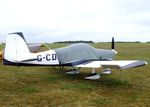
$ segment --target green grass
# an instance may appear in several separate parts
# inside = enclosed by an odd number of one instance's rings
[[[116,69],[112,69],[113,73],[110,75],[101,75],[101,79],[94,81],[84,80],[84,77],[91,73],[91,69],[87,69],[83,68],[81,70],[81,74],[77,75],[68,75],[58,69],[54,69],[53,67],[20,67],[17,71],[17,67],[7,66],[0,64],[0,105],[3,107],[21,107],[19,106],[28,107],[86,107],[146,107],[150,106],[149,101],[150,103],[150,64],[142,67],[124,70],[123,70],[121,75],[120,71]],[[134,59],[145,60],[150,63],[150,50],[149,52],[150,44],[148,43],[116,43],[116,50],[119,52],[115,59]],[[110,49],[110,43],[98,43],[96,44],[92,44],[94,47]],[[49,44],[51,49],[61,47],[68,45],[69,44]],[[101,69],[97,69],[97,72],[99,72],[103,69],[99,68]],[[0,46],[0,50],[4,47]],[[70,68],[65,68],[66,71]]]
[[[29,86],[24,87],[20,89],[19,88],[19,92],[31,94],[34,93],[39,92],[39,89],[37,87],[28,85]]]

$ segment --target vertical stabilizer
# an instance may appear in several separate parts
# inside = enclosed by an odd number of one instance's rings
[[[17,32],[19,33],[12,33],[8,35],[6,39],[6,43],[4,55],[4,60],[11,61],[11,62],[15,62],[23,60],[29,57],[30,56],[30,52],[27,45],[23,35],[21,32]]]

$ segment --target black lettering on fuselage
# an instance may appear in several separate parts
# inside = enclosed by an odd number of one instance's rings
[[[51,60],[51,55],[49,54],[46,55],[46,60],[49,61]]]
[[[41,62],[42,61],[42,57],[43,56],[39,55],[37,57],[38,62]]]
[[[57,58],[56,54],[47,54],[43,56],[41,55],[37,55],[37,61],[40,62],[43,60],[50,61],[56,60]]]
[[[56,54],[52,54],[52,60],[56,60]]]

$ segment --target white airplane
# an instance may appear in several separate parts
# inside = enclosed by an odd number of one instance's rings
[[[51,49],[46,51],[34,53],[31,53],[29,49],[22,33],[20,32],[14,32],[16,33],[11,33],[7,36],[5,48],[3,64],[5,65],[24,66],[71,66],[73,69],[66,73],[71,74],[77,74],[79,73],[79,68],[85,67],[86,68],[92,68],[92,74],[84,78],[87,79],[95,80],[100,78],[100,74],[96,73],[95,69],[101,67],[106,68],[108,69],[104,70],[103,74],[110,74],[111,72],[111,70],[107,68],[114,68],[125,69],[135,67],[143,66],[147,64],[147,62],[146,61],[134,60],[114,60],[114,58],[117,53],[114,49],[114,39],[112,39],[112,50],[98,49],[91,46],[83,43],[75,44],[61,48],[56,49],[52,50]],[[78,69],[74,69],[74,68],[78,68]]]

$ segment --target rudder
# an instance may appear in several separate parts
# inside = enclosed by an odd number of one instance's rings
[[[8,34],[7,39],[6,37],[6,42],[4,54],[4,59],[8,61],[15,62],[16,62],[26,59],[30,56],[30,52],[27,45],[24,37],[22,33],[20,32],[15,32],[17,33],[12,33]]]

